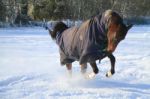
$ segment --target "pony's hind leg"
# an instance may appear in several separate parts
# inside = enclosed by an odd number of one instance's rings
[[[72,65],[73,64],[69,63],[67,64],[66,65],[67,69],[70,76],[72,76]]]
[[[92,62],[94,63],[90,63],[91,66],[93,70],[93,72],[87,75],[87,78],[91,78],[90,79],[94,78],[99,71],[98,67],[97,66],[96,62]]]
[[[81,73],[84,74],[86,73],[87,67],[87,63],[79,65],[81,66]]]

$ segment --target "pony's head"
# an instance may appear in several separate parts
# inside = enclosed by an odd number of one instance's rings
[[[107,23],[108,29],[107,36],[108,42],[107,51],[111,53],[114,52],[117,46],[121,40],[125,39],[126,35],[128,31],[132,26],[133,25],[126,25],[123,23],[123,19],[115,12],[111,10],[107,10],[105,13],[105,17],[106,17],[108,18]]]

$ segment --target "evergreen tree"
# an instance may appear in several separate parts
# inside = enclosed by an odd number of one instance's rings
[[[16,20],[17,16],[21,17],[21,18],[29,20],[31,18],[34,20],[44,20],[42,19],[52,20],[71,19],[76,20],[80,19],[81,20],[87,19],[91,17],[108,9],[111,9],[116,11],[121,14],[122,17],[126,19],[133,19],[146,18],[150,17],[150,8],[149,3],[150,5],[150,0],[0,0],[0,21],[4,21],[12,23]]]
[[[0,3],[0,21],[3,21],[1,22],[5,21],[5,20],[6,12],[5,14],[6,9],[4,4],[1,0]]]

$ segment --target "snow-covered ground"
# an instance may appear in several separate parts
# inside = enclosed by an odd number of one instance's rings
[[[59,57],[58,48],[54,41],[50,37],[45,29],[41,28],[34,27],[30,28],[6,28],[0,29],[0,99],[99,99],[103,98],[118,99],[150,99],[150,26],[134,26],[129,32],[125,40],[120,43],[116,50],[114,54],[117,60],[116,65],[116,73],[110,78],[105,77],[106,72],[110,69],[110,64],[107,58],[102,60],[100,65],[97,61],[100,72],[94,79],[89,80],[84,78],[80,73],[80,69],[77,62],[73,63],[73,77],[71,78],[68,77],[65,67],[60,66],[59,61]],[[92,71],[90,66],[88,66],[88,72]]]

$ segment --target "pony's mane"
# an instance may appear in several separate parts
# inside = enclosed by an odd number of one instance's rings
[[[57,22],[53,29],[53,32],[52,30],[50,34],[52,38],[52,39],[56,39],[56,36],[58,32],[61,33],[66,29],[69,27],[64,23],[62,22]]]
[[[121,16],[117,13],[114,11],[110,10],[106,10],[104,13],[104,16],[106,20],[106,24],[107,22],[109,25],[109,21],[114,22],[116,24],[123,24],[123,20]]]
[[[104,16],[104,17],[108,18],[106,17],[110,17],[113,12],[113,11],[109,9],[110,10],[106,10]]]

